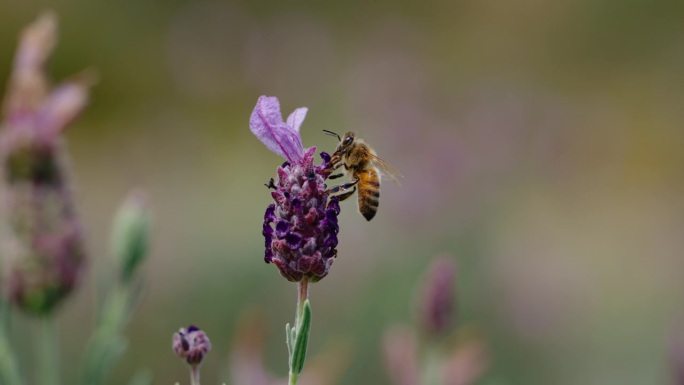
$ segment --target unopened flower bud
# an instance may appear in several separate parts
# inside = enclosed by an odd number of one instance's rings
[[[185,359],[188,364],[195,367],[199,366],[202,362],[207,353],[211,350],[211,344],[208,338],[204,332],[194,325],[191,325],[187,328],[181,328],[178,332],[173,334],[173,349],[180,358]]]
[[[448,331],[453,321],[455,304],[454,288],[455,272],[455,264],[449,257],[443,256],[435,260],[432,264],[428,273],[424,288],[418,306],[419,322],[422,330],[428,334],[433,335],[442,334]]]

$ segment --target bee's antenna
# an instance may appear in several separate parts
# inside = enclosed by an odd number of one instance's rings
[[[337,137],[339,141],[341,141],[341,137],[338,134],[328,130],[322,130],[322,131],[331,136],[333,136]]]

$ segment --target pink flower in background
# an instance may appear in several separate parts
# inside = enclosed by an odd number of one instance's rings
[[[72,290],[78,282],[85,255],[81,225],[74,206],[72,192],[64,159],[66,154],[62,146],[62,134],[72,121],[84,108],[88,99],[89,76],[82,75],[51,90],[44,66],[57,41],[57,20],[55,14],[48,13],[42,15],[22,32],[3,106],[3,118],[0,124],[0,169],[4,182],[2,190],[4,209],[2,219],[8,222],[8,235],[5,240],[6,262],[3,282],[6,295],[16,306],[31,313],[44,314],[53,310]]]
[[[450,258],[443,256],[433,261],[418,305],[419,320],[422,330],[429,335],[434,336],[443,335],[451,330],[455,313],[455,297],[454,293],[455,279],[455,264]]]

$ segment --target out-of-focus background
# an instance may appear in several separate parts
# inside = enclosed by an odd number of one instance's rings
[[[130,347],[110,383],[123,383],[140,367],[152,369],[155,384],[186,383],[187,371],[171,351],[171,333],[192,322],[206,330],[214,346],[202,370],[205,384],[230,383],[228,363],[239,317],[257,307],[266,318],[265,364],[274,375],[286,376],[286,350],[281,330],[293,317],[297,286],[281,278],[274,266],[264,264],[261,225],[270,194],[263,185],[283,160],[268,151],[249,131],[248,119],[259,95],[279,96],[285,115],[298,106],[310,107],[301,131],[305,145],[331,152],[337,141],[321,132],[355,130],[404,175],[401,186],[384,183],[379,214],[368,224],[349,200],[342,205],[339,255],[329,276],[310,288],[315,320],[309,347],[312,355],[344,340],[340,359],[350,362],[338,384],[389,384],[381,358],[381,336],[390,325],[415,322],[414,291],[432,258],[443,251],[452,255],[458,266],[458,325],[476,328],[489,345],[491,367],[480,384],[672,384],[669,351],[673,336],[684,331],[684,200],[684,2],[635,0],[519,1],[343,1],[322,3],[269,1],[7,0],[0,2],[0,78],[6,82],[19,31],[47,7],[60,17],[60,42],[49,67],[56,81],[89,66],[101,75],[89,108],[67,133],[80,210],[89,232],[90,273],[86,282],[61,310],[59,318],[66,379],[76,376],[76,365],[89,332],[95,294],[94,274],[107,256],[110,220],[121,199],[135,186],[146,189],[154,216],[152,255],[145,267],[144,296],[128,332]]]

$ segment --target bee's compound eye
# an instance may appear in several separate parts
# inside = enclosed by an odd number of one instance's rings
[[[350,136],[350,137],[345,138],[343,142],[346,145],[348,145],[352,143],[354,139],[354,138]]]

